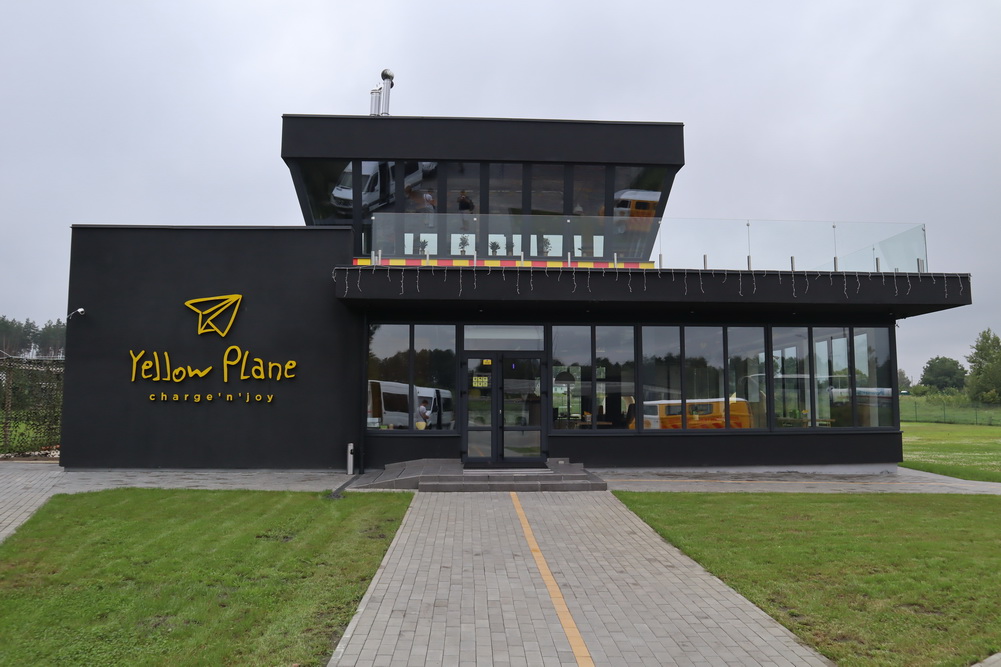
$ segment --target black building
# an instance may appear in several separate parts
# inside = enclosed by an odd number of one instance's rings
[[[306,223],[304,227],[73,227],[69,307],[87,310],[68,327],[62,462],[67,467],[233,467],[344,468],[348,442],[365,468],[418,458],[456,458],[473,465],[538,465],[551,456],[599,466],[779,466],[893,464],[901,459],[894,335],[895,320],[971,303],[970,276],[924,272],[922,233],[916,263],[886,270],[719,270],[671,267],[662,261],[663,250],[705,243],[707,250],[736,241],[719,235],[684,241],[661,223],[675,176],[685,162],[681,124],[382,117],[285,116],[282,149]]]

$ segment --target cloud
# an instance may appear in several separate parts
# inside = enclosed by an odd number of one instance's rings
[[[7,102],[0,109],[1,313],[40,321],[64,317],[70,224],[303,224],[287,170],[279,156],[282,113],[366,114],[370,91],[386,66],[397,74],[390,112],[399,115],[567,118],[685,122],[687,164],[678,177],[667,214],[673,217],[845,221],[900,221],[926,224],[931,270],[974,273],[975,303],[971,307],[903,322],[898,330],[902,365],[915,375],[930,356],[964,354],[980,330],[998,324],[1001,300],[988,286],[1001,279],[994,256],[1001,205],[1001,89],[994,83],[1001,79],[1001,4],[986,2],[950,3],[927,0],[821,3],[711,1],[698,3],[640,1],[559,3],[382,2],[295,0],[285,3],[222,0],[137,3],[98,0],[88,3],[14,3],[0,26],[0,82]]]

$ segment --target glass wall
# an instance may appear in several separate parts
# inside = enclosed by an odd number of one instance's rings
[[[367,382],[367,428],[385,430],[450,430],[454,428],[455,412],[456,335],[454,325],[426,325],[374,324],[369,327],[368,375]]]
[[[540,325],[465,325],[464,330],[464,347],[466,351],[477,350],[539,351],[544,350],[544,327]]]
[[[724,353],[722,331],[722,327],[684,327],[684,391],[686,404],[682,428],[718,428],[723,426],[725,419],[725,404],[723,359]]]
[[[681,393],[681,355],[680,328],[675,326],[650,326],[642,328],[642,374],[643,382],[641,395],[643,419],[641,428],[653,430],[682,427],[679,418],[674,425],[669,418],[669,412],[680,416]]]
[[[819,327],[814,329],[815,373],[814,382],[816,426],[849,427],[854,425],[851,401],[851,385],[849,353],[849,331],[847,327]]]
[[[369,428],[392,430],[453,430],[459,394],[456,379],[459,352],[527,351],[539,354],[551,347],[549,382],[551,400],[546,403],[540,391],[534,408],[551,429],[596,431],[602,428],[638,432],[680,429],[892,428],[896,425],[891,335],[888,327],[637,326],[629,325],[465,325],[461,341],[454,325],[373,324],[369,332],[367,419]]]
[[[768,356],[765,341],[765,331],[763,327],[727,327],[729,419],[728,423],[731,428],[767,428],[767,406],[768,402],[767,379],[767,362]]]
[[[634,331],[632,326],[596,326],[595,331],[595,351],[596,411],[594,415],[587,415],[595,428],[626,428],[634,422],[636,406],[635,395],[635,354]]]
[[[593,411],[592,390],[592,367],[591,326],[553,326],[552,331],[552,348],[553,362],[551,367],[552,383],[553,428],[558,429],[590,428],[590,417]]]
[[[376,324],[370,326],[369,335],[367,418],[367,427],[381,429],[408,429],[412,427],[413,399],[409,384],[410,330],[409,325]]]
[[[773,413],[776,427],[811,427],[810,372],[809,363],[810,359],[809,332],[807,327],[774,327],[773,332],[772,359],[772,370],[774,374],[774,408]]]
[[[890,350],[889,333],[886,328],[855,328],[854,333],[855,352],[855,404],[859,419],[859,425],[867,427],[880,427],[893,426],[893,376]]]
[[[419,429],[444,430],[453,428],[455,411],[454,400],[456,389],[455,383],[456,355],[456,334],[454,325],[414,325],[413,361],[414,365],[414,384],[418,406],[416,414],[415,427]],[[422,413],[421,406],[426,407]]]

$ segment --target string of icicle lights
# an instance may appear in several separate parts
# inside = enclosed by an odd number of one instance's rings
[[[863,280],[870,282],[878,281],[884,287],[890,279],[896,297],[911,295],[915,277],[919,284],[927,278],[937,287],[939,278],[945,299],[949,298],[950,278],[957,285],[961,297],[964,293],[963,275],[942,273],[854,272],[850,271],[827,272],[811,271],[736,271],[701,269],[628,269],[615,267],[615,283],[619,282],[620,273],[626,273],[625,290],[634,294],[633,279],[635,273],[642,274],[642,293],[650,289],[649,277],[656,271],[658,279],[663,280],[669,271],[672,284],[680,281],[684,296],[689,295],[689,276],[697,277],[700,293],[705,294],[706,280],[711,278],[721,286],[728,282],[731,273],[737,273],[736,290],[738,296],[743,297],[757,294],[757,278],[776,277],[778,285],[787,286],[793,299],[809,294],[811,286],[827,277],[829,287],[835,287],[835,282],[846,300],[861,293]],[[373,264],[369,266],[337,267],[332,270],[332,280],[343,285],[342,297],[348,297],[354,282],[354,291],[363,293],[362,274],[367,269],[373,274],[384,270],[388,282],[393,282],[392,271],[399,271],[399,295],[406,296],[408,275],[412,274],[415,294],[421,294],[420,273],[429,273],[432,278],[436,275],[435,266],[397,266]],[[600,270],[602,276],[606,275],[607,268],[596,269],[591,267],[560,266],[554,280],[547,267],[517,268],[513,289],[515,296],[522,295],[522,275],[527,273],[529,292],[534,292],[536,275],[541,272],[548,281],[561,284],[565,268],[571,275],[567,282],[568,294],[575,294],[578,290],[577,271],[586,272],[585,286],[588,293],[592,293],[591,273]],[[472,291],[478,291],[478,274],[491,275],[493,267],[440,267],[442,285],[447,284],[450,272],[456,272],[458,297],[465,291],[464,274],[472,271]],[[751,279],[750,292],[745,294],[744,281],[747,276]],[[501,267],[502,281],[508,283],[504,267]],[[907,289],[902,292],[904,280]]]

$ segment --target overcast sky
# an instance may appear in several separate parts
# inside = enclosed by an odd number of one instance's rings
[[[6,2],[0,27],[0,315],[53,321],[79,305],[66,303],[71,224],[79,223],[163,225],[302,225],[289,173],[279,156],[282,113],[367,114],[370,92],[384,67],[396,72],[390,110],[393,115],[668,121],[685,123],[686,159],[667,207],[667,217],[826,221],[908,222],[926,224],[930,271],[973,274],[973,306],[902,321],[897,331],[900,366],[915,379],[928,359],[939,354],[963,361],[979,330],[1001,330],[1001,233],[1001,2],[994,0],[766,1],[473,2],[184,0],[158,1]]]

